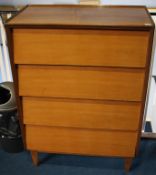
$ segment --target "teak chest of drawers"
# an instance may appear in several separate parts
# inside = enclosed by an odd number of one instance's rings
[[[80,6],[28,6],[18,15],[9,21],[6,26],[9,42],[11,60],[21,124],[26,148],[31,151],[33,162],[37,165],[37,152],[61,153],[104,156],[121,156],[125,158],[125,167],[128,171],[132,159],[135,155],[138,148],[140,137],[141,127],[148,81],[154,26],[152,21],[145,7],[114,7]]]

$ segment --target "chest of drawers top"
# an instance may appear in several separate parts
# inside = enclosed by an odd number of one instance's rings
[[[26,26],[43,27],[51,26],[53,28],[63,27],[64,28],[95,28],[100,28],[101,29],[109,27],[114,28],[148,28],[154,25],[145,7],[119,6],[93,6],[71,5],[54,5],[48,6],[44,5],[32,5],[26,7],[20,14],[6,24],[11,27],[13,26],[16,27]]]
[[[16,64],[49,65],[55,65],[84,66],[96,66],[117,67],[140,68],[145,68],[147,64],[148,45],[150,42],[150,33],[153,31],[154,25],[145,7],[137,7],[127,6],[123,7],[117,6],[97,6],[63,5],[54,5],[48,6],[44,5],[31,5],[33,6],[28,6],[19,14],[14,18],[9,21],[6,25],[9,30],[14,32],[10,33],[13,36],[8,38],[13,38],[14,51],[13,55],[14,55],[13,62]]]

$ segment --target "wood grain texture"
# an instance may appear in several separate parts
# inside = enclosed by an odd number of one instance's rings
[[[140,138],[141,124],[143,113],[147,84],[151,52],[154,25],[145,7],[108,7],[86,6],[29,6],[6,25],[8,33],[11,60],[13,69],[14,78],[16,85],[17,99],[24,99],[18,101],[18,105],[23,101],[24,113],[24,119],[19,105],[18,108],[20,115],[22,125],[26,132],[26,147],[32,152],[33,160],[37,163],[36,151],[46,152],[89,155],[110,156],[121,156],[128,158],[134,157],[136,152],[136,146]],[[131,160],[126,158],[125,164],[125,168],[128,170],[130,166]],[[53,124],[54,121],[58,126],[46,126]],[[23,66],[19,64],[36,64],[32,65]],[[53,122],[51,118],[50,113],[54,118]],[[37,116],[40,121],[35,121]],[[104,123],[104,118],[109,123]],[[40,116],[45,112],[47,115]],[[63,120],[56,116],[61,116]],[[140,113],[140,104],[142,105]],[[54,109],[50,111],[50,107]],[[72,118],[69,114],[73,114]],[[24,38],[24,41],[20,40]]]
[[[8,51],[9,51],[10,64],[12,72],[13,79],[14,91],[16,98],[16,103],[19,116],[19,122],[22,136],[24,147],[24,148],[26,147],[25,138],[25,126],[23,124],[23,115],[22,111],[21,100],[19,96],[18,85],[18,74],[16,65],[14,64],[13,53],[13,39],[12,30],[8,28],[6,28],[7,40]]]
[[[108,102],[104,101],[100,102],[96,101],[71,100],[56,99],[46,98],[39,98],[23,97],[23,108],[24,124],[34,125],[51,126],[74,127],[79,128],[102,129],[108,129],[137,131],[139,122],[140,113],[140,109],[141,103],[130,103]]]
[[[131,67],[145,67],[146,62],[147,48],[149,40],[149,32],[145,31],[117,31],[106,30],[102,31],[94,30],[68,30],[30,29],[15,29],[13,34],[14,40],[14,58],[16,64],[37,64],[60,65],[71,65],[108,66]]]
[[[145,116],[145,111],[147,108],[146,109],[147,105],[146,106],[147,99],[149,94],[148,93],[149,82],[150,72],[152,62],[151,62],[152,60],[153,42],[155,32],[155,28],[151,28],[150,33],[150,37],[148,49],[147,61],[146,66],[145,77],[143,94],[142,96],[143,96],[142,106],[140,119],[139,127],[140,132],[138,132],[138,141],[137,139],[138,143],[137,141],[136,153],[136,155],[139,150],[139,146],[141,145],[139,145],[141,140],[140,137],[141,139],[142,127],[142,123]]]
[[[54,153],[63,153],[91,155],[108,156],[117,156],[130,157],[134,156],[136,143],[137,134],[134,132],[118,132],[92,130],[73,129],[57,127],[52,127],[34,126],[26,125],[26,137],[27,149],[29,150],[33,150],[49,152]]]
[[[19,96],[29,96],[52,97],[71,98],[94,99],[102,99],[117,100],[138,101],[142,101],[142,94],[144,79],[144,70],[138,70],[109,69],[105,68],[103,69],[91,68],[62,67],[42,66],[21,66],[21,64],[18,68],[19,80]]]
[[[114,27],[118,26],[123,27],[134,27],[132,28],[139,27],[148,28],[152,26],[153,24],[147,13],[145,9],[145,7],[131,7],[127,6],[127,7],[104,6],[94,6],[72,5],[66,5],[60,6],[62,5],[41,6],[35,5],[37,6],[30,6],[27,8],[22,12],[15,18],[8,22],[7,26],[8,25],[16,27],[16,26],[21,25],[29,26],[31,25],[35,26],[39,25],[46,26],[58,26],[70,28],[70,27],[93,28],[91,27],[97,28],[101,28],[113,26]]]

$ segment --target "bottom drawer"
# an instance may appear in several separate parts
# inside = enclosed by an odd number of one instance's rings
[[[135,150],[137,139],[137,133],[135,132],[124,132],[97,130],[83,129],[79,129],[60,127],[46,127],[38,126],[26,125],[26,145],[28,150],[31,150],[55,153],[79,154],[89,155],[110,156],[114,156],[131,157],[135,155]]]

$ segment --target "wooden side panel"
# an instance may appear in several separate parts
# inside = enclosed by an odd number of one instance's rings
[[[14,58],[16,64],[37,64],[60,65],[77,65],[100,66],[108,66],[131,67],[145,67],[146,61],[148,41],[149,41],[149,31],[112,31],[102,30],[104,31],[96,30],[68,30],[28,29],[14,29],[13,35],[14,39]]]
[[[137,137],[137,134],[134,132],[120,132],[92,130],[73,129],[58,127],[48,127],[34,126],[26,125],[26,137],[27,149],[30,150],[42,151],[56,153],[79,154],[91,155],[108,156],[117,156],[130,157],[134,156]]]
[[[18,75],[19,73],[19,92],[20,96],[29,96],[52,97],[74,98],[93,99],[102,99],[117,100],[140,101],[142,100],[142,94],[144,79],[144,70],[128,70],[104,69],[100,70],[87,68],[73,68],[67,67],[35,66],[19,66]]]
[[[132,103],[106,102],[89,101],[75,100],[59,100],[47,98],[39,98],[23,97],[23,108],[24,124],[36,125],[51,126],[73,127],[80,128],[103,129],[109,129],[126,130],[137,131],[139,123],[140,111],[141,103]]]

